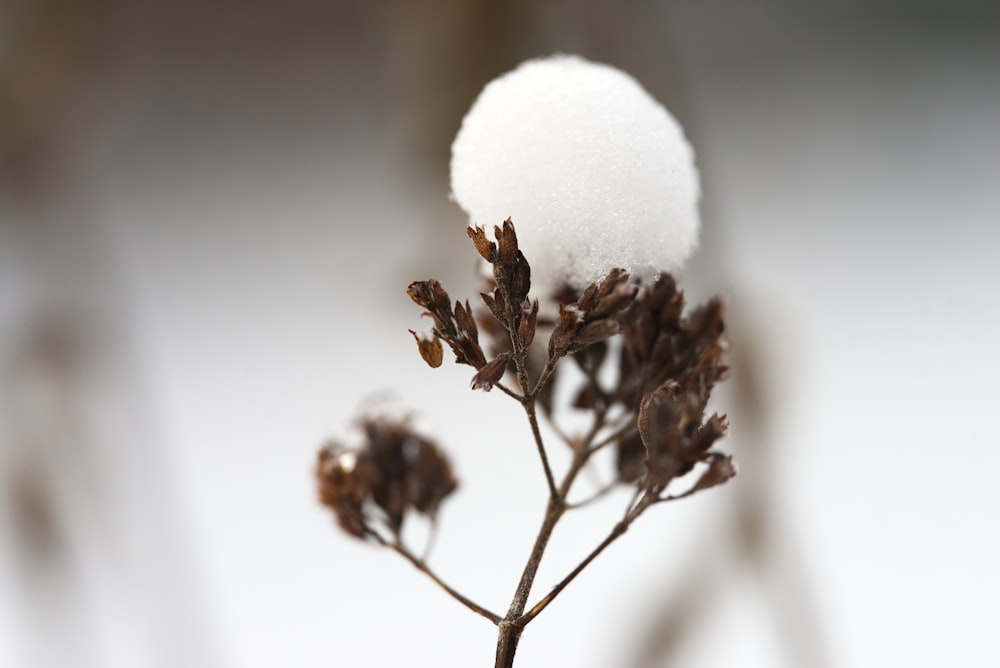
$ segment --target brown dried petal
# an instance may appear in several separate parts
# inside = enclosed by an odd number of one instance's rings
[[[472,380],[471,386],[473,390],[481,389],[488,392],[492,389],[493,385],[501,380],[507,368],[510,358],[509,354],[503,353],[481,368],[475,375]]]
[[[530,289],[531,282],[530,277],[530,267],[527,261],[521,252],[517,251],[515,260],[511,271],[510,288],[510,297],[515,304],[519,304],[527,299]]]
[[[618,322],[612,319],[604,319],[587,323],[580,327],[573,338],[572,345],[572,349],[579,349],[604,340],[618,333],[620,329]]]
[[[497,262],[502,266],[508,266],[514,263],[519,256],[517,237],[511,219],[508,218],[504,221],[502,229],[499,227],[495,227],[495,236],[498,242]]]
[[[443,347],[440,340],[437,336],[424,334],[419,334],[413,330],[409,330],[416,340],[420,354],[423,359],[430,367],[435,368],[440,367],[443,361]]]
[[[430,280],[413,282],[408,286],[407,293],[413,301],[427,310],[434,319],[436,327],[440,330],[440,335],[454,334],[453,317],[450,305],[450,298],[438,281],[431,279]]]
[[[732,457],[722,453],[712,452],[708,454],[709,459],[707,468],[689,493],[693,493],[723,484],[734,477],[738,473],[738,469],[732,461]]]
[[[640,403],[638,414],[638,421],[639,435],[648,452],[652,453],[662,449],[663,434],[670,431],[671,425],[676,422],[677,415],[669,396],[678,387],[674,381],[667,381],[653,392],[643,397]]]
[[[492,315],[506,328],[506,322],[505,303],[503,299],[502,294],[498,291],[495,296],[488,293],[481,293],[481,297]]]
[[[537,299],[533,301],[530,311],[523,312],[518,334],[525,347],[529,346],[533,341],[536,329],[537,319],[539,307],[539,303]]]
[[[457,488],[457,482],[449,462],[442,452],[433,444],[420,438],[418,447],[409,467],[409,501],[416,510],[432,517],[436,514],[441,502]]]
[[[591,283],[584,291],[580,298],[577,300],[577,304],[581,311],[585,313],[589,312],[596,304],[599,287],[598,283]]]
[[[726,434],[727,428],[726,418],[716,413],[711,416],[705,423],[698,427],[690,441],[689,448],[692,453],[702,453],[708,451],[711,446]]]
[[[601,318],[613,316],[626,308],[633,302],[636,292],[636,287],[623,284],[619,284],[611,293],[602,297],[591,313],[593,317]]]
[[[622,284],[628,280],[629,275],[624,269],[615,267],[611,270],[600,283],[597,291],[596,298],[598,302],[609,295]]]
[[[349,470],[342,466],[338,454],[333,446],[327,446],[319,451],[315,473],[320,502],[333,511],[340,527],[351,536],[364,539],[369,532],[363,509],[364,500],[370,492],[369,481],[359,469]]]
[[[495,259],[496,245],[487,239],[485,229],[480,226],[468,226],[467,233],[472,240],[477,251],[485,260],[492,263]]]
[[[556,358],[566,353],[580,323],[580,315],[577,309],[571,306],[567,307],[560,306],[560,314],[549,340],[548,351],[550,358]]]
[[[464,305],[456,300],[455,305],[455,321],[459,331],[466,334],[472,341],[478,342],[478,329],[467,299]]]
[[[459,341],[461,348],[461,362],[468,364],[478,369],[480,369],[487,364],[485,353],[478,342],[466,337],[461,337]]]
[[[617,470],[619,480],[626,483],[634,483],[641,479],[646,473],[646,466],[647,452],[638,434],[634,432],[619,441],[617,448]]]

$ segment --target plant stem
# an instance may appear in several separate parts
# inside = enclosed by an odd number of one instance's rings
[[[457,591],[443,581],[426,563],[411,552],[401,543],[397,541],[388,541],[377,534],[374,534],[379,542],[389,547],[409,561],[420,571],[429,577],[439,586],[454,598],[472,611],[488,619],[495,624],[500,624],[502,620],[500,616],[481,606]]]
[[[612,543],[625,533],[631,524],[642,512],[657,500],[653,497],[646,496],[633,508],[629,511],[624,519],[615,525],[607,537],[576,567],[530,610],[522,616],[520,621],[525,625],[531,621],[555,599],[563,590],[574,579],[600,554]]]
[[[550,498],[556,498],[559,494],[544,446],[537,417],[534,398],[526,398],[522,403],[527,415],[534,439],[543,467],[550,494]],[[519,375],[521,366],[519,363]]]
[[[556,525],[567,509],[565,500],[569,490],[588,458],[590,453],[584,447],[575,452],[573,461],[561,484],[549,500],[543,521],[517,587],[508,613],[500,623],[495,668],[511,668],[519,640],[527,621],[523,615],[529,595],[544,553]]]
[[[514,595],[512,602],[507,614],[499,626],[500,630],[497,645],[496,668],[511,668],[515,652],[524,626],[521,617],[527,605],[527,601],[545,549],[555,526],[565,510],[565,504],[560,497],[552,496],[548,503],[545,516]]]
[[[524,629],[522,625],[504,620],[499,625],[500,630],[497,645],[495,668],[512,668],[514,657],[521,634]]]

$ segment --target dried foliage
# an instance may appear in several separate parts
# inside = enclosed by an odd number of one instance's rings
[[[496,667],[510,667],[522,631],[588,564],[621,535],[648,508],[722,484],[737,474],[730,456],[712,449],[728,428],[724,415],[705,413],[713,387],[725,377],[722,303],[715,299],[685,315],[684,300],[671,275],[664,273],[649,284],[640,285],[618,268],[577,294],[568,288],[546,298],[559,300],[558,316],[548,322],[539,317],[539,300],[530,298],[531,268],[520,249],[511,219],[494,228],[492,241],[482,227],[467,228],[475,249],[493,270],[481,297],[484,307],[473,311],[468,302],[454,301],[435,279],[413,282],[406,292],[433,322],[430,333],[413,333],[421,358],[433,368],[442,365],[444,341],[458,362],[475,368],[470,387],[487,391],[497,387],[522,405],[531,428],[550,495],[544,521],[505,617],[494,614],[447,586],[401,542],[400,531],[407,511],[414,510],[433,517],[440,503],[457,487],[450,466],[435,444],[409,430],[408,421],[362,421],[364,447],[355,451],[333,442],[320,451],[317,473],[321,501],[333,510],[341,527],[354,537],[371,538],[401,553],[464,605],[499,625]],[[606,538],[530,609],[528,600],[541,558],[556,523],[567,512],[598,498],[614,486],[633,486],[632,500]],[[587,433],[562,436],[574,454],[570,466],[558,479],[552,470],[538,420],[539,412],[556,426],[566,410],[586,411],[592,418]],[[618,460],[612,484],[581,502],[569,503],[575,480],[598,450],[614,447]],[[553,386],[558,382],[577,382],[569,406],[553,406]],[[560,374],[565,359],[571,359],[583,375]],[[674,493],[674,480],[691,481]],[[489,356],[480,343],[479,331],[485,334]],[[514,377],[509,387],[503,380],[508,373]],[[390,540],[379,531],[380,526],[390,531]]]
[[[358,538],[376,537],[379,526],[384,526],[397,538],[408,512],[415,511],[434,519],[442,501],[456,489],[457,483],[449,461],[435,443],[411,429],[409,418],[393,419],[361,416],[358,426],[363,435],[362,447],[352,448],[339,441],[330,441],[319,452],[316,473],[320,501],[334,512],[340,526],[349,534]]]

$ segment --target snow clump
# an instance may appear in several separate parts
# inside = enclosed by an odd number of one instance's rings
[[[578,289],[604,277],[612,268],[621,267],[642,278],[679,269],[697,245],[699,181],[692,150],[678,122],[629,75],[611,66],[594,63],[576,56],[558,55],[525,62],[487,85],[465,117],[452,146],[451,173],[452,197],[470,217],[470,223],[491,228],[512,217],[521,248],[532,267],[533,293],[544,297],[565,282]]]

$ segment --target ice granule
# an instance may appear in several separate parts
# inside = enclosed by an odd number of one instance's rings
[[[629,75],[611,66],[594,63],[576,56],[558,55],[529,61],[488,84],[468,112],[452,146],[451,175],[452,197],[470,217],[470,223],[491,228],[510,216],[514,222],[521,248],[532,267],[533,294],[544,296],[565,281],[580,289],[617,266],[641,277],[678,270],[697,245],[699,183],[693,152],[676,120]]]

